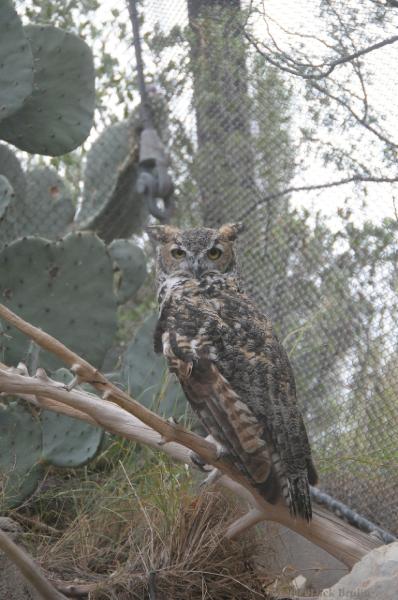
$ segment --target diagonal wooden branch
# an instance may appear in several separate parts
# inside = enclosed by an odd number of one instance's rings
[[[52,584],[44,577],[39,567],[23,549],[17,545],[11,539],[5,532],[0,530],[0,550],[4,552],[9,559],[14,562],[27,580],[36,590],[44,600],[66,600],[66,596],[65,596],[54,588]]]
[[[57,339],[25,321],[0,303],[0,316],[20,331],[32,339],[42,348],[53,353],[69,367],[79,380],[89,383],[101,392],[103,399],[115,403],[126,411],[134,416],[151,428],[160,433],[164,441],[175,441],[198,453],[207,463],[218,467],[232,477],[244,483],[244,477],[226,461],[218,458],[215,446],[202,438],[173,423],[165,420],[136,401],[125,392],[113,384],[91,364],[69,349]]]
[[[0,363],[0,390],[6,393],[15,394],[44,408],[72,416],[103,427],[110,432],[118,434],[128,439],[140,442],[167,453],[175,460],[191,464],[189,450],[181,444],[171,441],[162,445],[162,436],[135,417],[111,402],[104,402],[96,396],[79,390],[68,391],[61,384],[39,374],[39,378],[22,375],[15,369],[9,369]],[[237,537],[253,525],[264,520],[271,520],[281,523],[319,545],[349,566],[353,565],[367,552],[378,545],[374,540],[331,516],[320,508],[315,508],[312,524],[293,519],[284,505],[271,505],[254,495],[248,484],[242,485],[224,474],[219,482],[254,508],[229,527],[226,533],[227,537]],[[194,439],[198,438],[192,433]]]
[[[0,303],[0,316],[20,331],[32,339],[42,348],[53,353],[68,366],[77,377],[79,381],[85,381],[100,391],[104,400],[114,403],[160,434],[163,442],[173,441],[182,445],[200,455],[204,462],[217,468],[244,487],[249,488],[256,502],[261,504],[263,500],[255,488],[252,488],[242,474],[225,459],[219,457],[215,445],[208,442],[203,438],[187,430],[180,426],[165,420],[136,401],[125,392],[113,384],[91,364],[69,349],[57,339],[22,319],[6,307]],[[36,380],[35,391],[27,391],[27,381],[22,379],[14,381],[15,386],[13,391],[7,392],[16,394],[29,393],[40,396],[46,396],[45,390],[37,388],[41,380]],[[51,398],[69,404],[73,390],[60,389],[59,385],[51,388]],[[106,422],[101,422],[101,426],[107,428]],[[287,508],[280,506],[287,512]],[[4,391],[1,386],[0,391]],[[40,383],[45,384],[44,380]]]

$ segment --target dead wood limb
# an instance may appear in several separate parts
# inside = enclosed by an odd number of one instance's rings
[[[28,582],[31,584],[44,600],[66,600],[66,597],[60,592],[44,577],[39,567],[25,551],[11,540],[9,536],[5,532],[0,530],[0,548],[12,562],[14,562]]]
[[[134,441],[140,442],[167,453],[175,460],[191,464],[189,450],[175,441],[160,445],[161,435],[118,406],[110,402],[104,402],[95,395],[79,390],[66,391],[59,383],[47,378],[38,379],[21,374],[0,364],[0,390],[17,395],[30,401],[35,397],[35,404],[43,408],[78,418],[100,426],[109,431]],[[251,490],[225,475],[219,481],[226,487],[254,508],[230,525],[226,533],[227,537],[236,538],[255,524],[265,520],[278,522],[290,528],[323,548],[350,567],[365,554],[378,544],[371,538],[333,517],[328,513],[319,508],[314,508],[314,517],[311,524],[292,518],[284,505],[270,505],[263,500],[253,496]]]
[[[218,457],[215,445],[208,442],[204,439],[178,425],[169,422],[136,401],[126,393],[113,384],[91,364],[69,349],[57,339],[22,319],[0,303],[0,316],[20,331],[32,339],[42,348],[54,354],[68,366],[78,377],[80,381],[89,383],[101,392],[103,399],[116,404],[148,426],[159,433],[164,441],[173,441],[179,443],[200,455],[206,463],[216,466],[233,478],[245,485],[246,479],[226,461]],[[50,397],[61,402],[69,403],[63,393],[73,393],[65,391],[65,385],[62,390],[57,391],[55,387]],[[39,391],[31,392],[26,392],[26,382],[21,381],[21,389],[12,393],[32,393],[36,395],[46,395]],[[15,380],[16,390],[19,384]],[[40,380],[36,379],[37,385]],[[254,489],[253,493],[258,494]]]
[[[99,583],[95,582],[79,583],[68,583],[64,581],[58,580],[52,580],[52,582],[56,587],[57,589],[68,597],[76,598],[80,597],[87,598],[89,594],[95,592],[98,587],[99,587]]]
[[[29,400],[35,396],[40,406],[66,414],[75,411],[75,416],[94,422],[109,431],[165,451],[175,459],[191,465],[189,450],[196,452],[209,464],[215,466],[224,473],[221,482],[253,507],[248,513],[231,525],[226,533],[227,537],[236,537],[255,524],[263,520],[275,521],[293,530],[324,549],[350,567],[378,544],[375,540],[332,516],[324,510],[316,508],[311,523],[292,518],[286,506],[280,503],[273,505],[267,503],[236,469],[225,459],[219,461],[215,446],[195,434],[168,422],[135,401],[111,383],[91,365],[72,352],[57,340],[21,319],[0,304],[0,315],[47,350],[52,351],[79,374],[79,378],[92,384],[103,392],[107,401],[103,401],[93,394],[74,389],[69,391],[62,384],[53,381],[39,372],[37,377],[24,376],[16,370],[0,365],[0,391],[21,396]],[[164,439],[169,440],[163,445]]]

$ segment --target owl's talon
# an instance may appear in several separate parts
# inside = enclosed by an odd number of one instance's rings
[[[201,488],[203,488],[209,486],[213,484],[222,476],[222,472],[218,469],[214,467],[211,471],[203,481],[199,484]]]
[[[69,383],[65,384],[64,385],[64,389],[69,392],[75,389],[81,382],[81,378],[77,375],[75,375],[71,381]]]
[[[219,460],[224,458],[228,458],[230,455],[230,451],[224,446],[219,442],[217,440],[212,434],[208,434],[205,439],[216,446],[216,460]]]
[[[159,441],[157,442],[159,446],[165,445],[167,443],[174,441],[174,439],[173,435],[162,435]],[[174,429],[181,428],[181,426],[179,422],[175,417],[172,416],[167,419],[168,424],[174,428]]]
[[[207,472],[210,470],[205,468],[206,464],[207,464],[202,458],[200,455],[193,451],[189,451],[189,457],[192,463],[203,472]]]
[[[230,451],[225,447],[221,445],[217,444],[217,449],[216,456],[217,460],[221,460],[230,457]]]

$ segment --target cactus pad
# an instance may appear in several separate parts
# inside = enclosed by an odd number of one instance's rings
[[[7,215],[3,222],[0,221],[0,243],[8,243],[22,236],[35,235],[41,236],[51,239],[61,237],[67,233],[68,226],[72,223],[75,210],[72,200],[72,194],[69,188],[62,180],[54,169],[48,167],[42,168],[36,168],[24,175],[17,159],[13,153],[5,146],[0,145],[0,169],[18,191],[10,205]],[[4,164],[1,163],[2,156],[6,159]]]
[[[148,216],[148,210],[141,195],[136,192],[136,183],[138,172],[138,152],[137,137],[132,120],[126,120],[115,124],[105,129],[94,143],[88,153],[84,181],[84,190],[82,206],[77,216],[77,220],[79,229],[89,229],[94,231],[108,243],[117,238],[129,237],[132,233],[140,231]]]
[[[67,153],[77,147],[86,139],[92,126],[95,98],[93,57],[90,49],[80,37],[51,26],[29,25],[23,28],[25,35],[29,41],[34,60],[34,81],[33,92],[18,111],[0,123],[0,137],[12,143],[21,149],[29,152],[55,156]]]
[[[26,98],[32,94],[33,84],[33,58],[30,46],[25,34],[21,21],[9,0],[1,0],[0,5],[0,115],[0,121],[4,120],[21,108]]]
[[[26,178],[19,161],[15,154],[9,147],[4,144],[0,144],[0,175],[6,178],[12,187],[14,194],[8,201],[6,210],[3,210],[3,215],[0,207],[0,245],[7,243],[22,235],[23,227],[26,222],[25,220],[24,213],[26,190]]]
[[[102,439],[104,434],[102,430],[80,420],[53,412],[49,411],[43,411],[42,415],[43,437],[43,459],[50,464],[57,467],[63,467],[74,468],[82,466],[95,457],[100,448]]]
[[[24,172],[18,159],[12,149],[4,144],[0,144],[0,174],[6,177],[12,186],[16,195],[15,201],[19,203],[24,200],[26,193],[26,180]]]
[[[67,233],[67,227],[72,223],[75,210],[72,201],[72,196],[71,192],[53,168],[37,168],[27,173],[27,186],[26,201],[24,207],[24,214],[19,216],[24,223],[23,235],[36,235],[51,239],[61,237]]]
[[[131,298],[139,289],[145,280],[147,275],[146,260],[145,254],[135,243],[130,240],[122,239],[116,239],[109,245],[108,250],[114,263],[115,275],[115,290],[119,303],[122,304]]]
[[[11,402],[6,405],[0,404],[0,507],[6,509],[12,508],[18,505],[35,491],[43,475],[43,468],[40,462],[42,447],[42,435],[39,421],[35,418],[26,406],[18,402]]]
[[[54,466],[59,467],[67,467],[72,468],[82,466],[94,457],[98,452],[100,448],[104,433],[102,429],[91,425],[80,420],[53,412],[44,410],[41,415],[43,438],[43,459]],[[53,379],[67,383],[71,382],[72,374],[67,369],[61,368],[53,375]]]
[[[0,298],[5,305],[30,322],[56,337],[97,367],[101,366],[103,358],[113,339],[116,326],[116,302],[113,292],[113,277],[111,261],[104,245],[98,237],[90,233],[77,233],[53,243],[41,238],[25,238],[11,243],[0,252]],[[25,356],[30,341],[7,323],[3,323],[5,334],[0,339],[0,351],[7,363],[16,365]],[[42,351],[39,358],[39,365],[52,370],[60,365],[56,358]]]
[[[11,201],[14,196],[15,196],[13,188],[10,183],[8,179],[4,176],[0,174],[0,223],[4,216]]]
[[[157,320],[156,315],[151,315],[145,320],[128,346],[124,357],[121,375],[124,383],[137,401],[167,417],[179,417],[185,414],[187,405],[183,392],[175,377],[168,372],[164,357],[155,354],[153,347],[153,334]]]

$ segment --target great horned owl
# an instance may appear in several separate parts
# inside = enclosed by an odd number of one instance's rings
[[[237,273],[234,242],[241,228],[240,224],[227,224],[218,229],[200,228],[182,230],[169,226],[150,227],[147,231],[157,247],[157,274],[159,317],[155,333],[155,351],[164,353],[171,371],[176,374],[188,400],[207,430],[234,464],[267,501],[274,503],[282,498],[294,516],[312,519],[309,484],[316,484],[317,477],[303,420],[297,405],[294,376],[286,352],[273,331],[271,322],[256,306],[252,299],[242,290]]]

